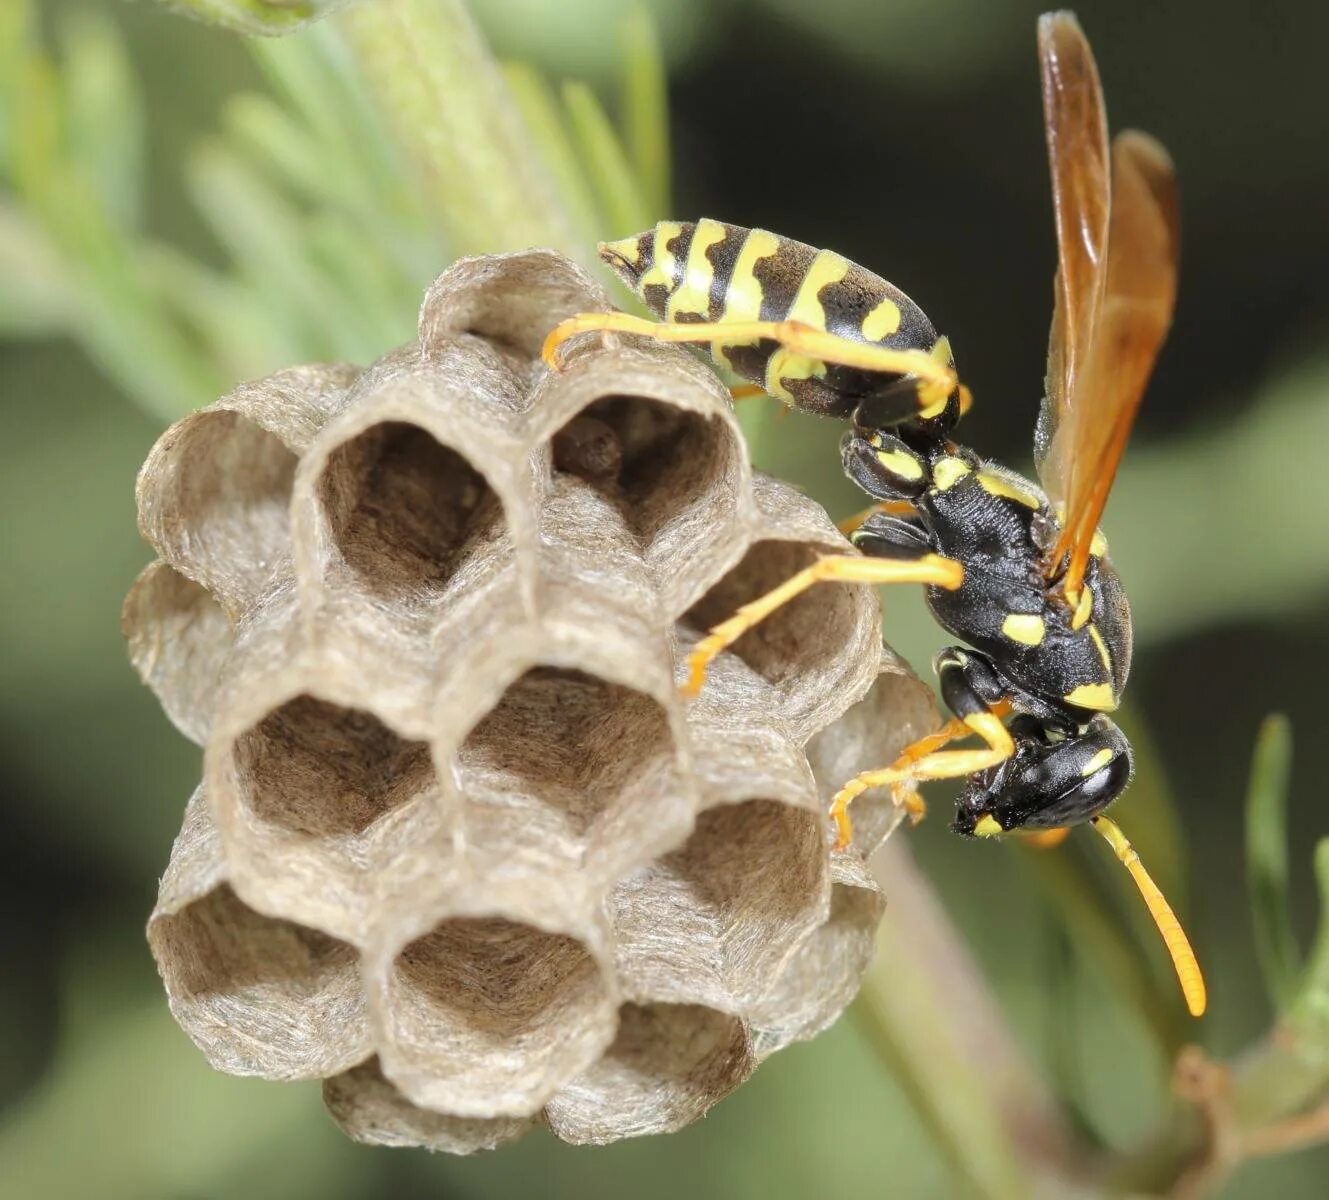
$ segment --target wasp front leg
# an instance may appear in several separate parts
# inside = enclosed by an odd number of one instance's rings
[[[703,687],[709,662],[771,614],[817,583],[825,581],[872,584],[901,583],[920,583],[951,589],[959,588],[965,574],[960,562],[930,553],[911,560],[884,560],[852,555],[830,555],[820,558],[767,593],[741,606],[733,616],[713,627],[688,656],[688,678],[680,690],[686,696],[695,696]]]
[[[1015,753],[1015,743],[1001,719],[1011,710],[994,671],[982,656],[954,647],[939,654],[936,663],[943,699],[956,716],[941,729],[908,746],[889,767],[861,773],[846,783],[833,798],[830,814],[837,831],[836,847],[843,850],[853,838],[848,808],[858,796],[873,788],[889,786],[894,803],[906,809],[916,822],[926,810],[915,790],[916,784],[925,780],[963,777],[996,766]],[[951,741],[976,734],[986,744],[981,748],[944,750]]]

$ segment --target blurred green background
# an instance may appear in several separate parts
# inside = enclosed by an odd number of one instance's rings
[[[96,142],[115,160],[108,177],[139,179],[138,227],[213,271],[238,260],[235,282],[209,293],[181,262],[157,264],[178,290],[214,305],[217,375],[151,373],[134,396],[133,365],[109,377],[61,332],[66,307],[54,284],[44,307],[29,286],[44,275],[7,184],[0,210],[0,391],[4,435],[0,440],[0,727],[8,868],[0,877],[5,983],[0,989],[0,1193],[6,1196],[246,1197],[359,1196],[794,1197],[817,1194],[955,1195],[957,1186],[902,1089],[847,1019],[816,1042],[781,1053],[704,1121],[680,1134],[594,1150],[565,1148],[544,1134],[471,1161],[351,1146],[324,1117],[315,1085],[268,1085],[214,1075],[170,1019],[141,931],[200,756],[169,724],[128,665],[117,626],[121,597],[150,554],[135,534],[133,474],[165,423],[240,377],[287,364],[303,348],[362,360],[410,336],[413,299],[449,254],[418,201],[397,194],[391,155],[359,142],[342,159],[376,182],[343,190],[363,205],[394,204],[376,321],[363,321],[320,284],[362,261],[334,223],[320,230],[329,274],[308,280],[303,325],[246,318],[249,296],[304,285],[273,258],[229,154],[245,142],[247,96],[282,90],[240,39],[144,4],[54,2],[37,9],[47,45],[77,51],[95,109],[106,29],[121,36],[146,116],[144,141]],[[1183,265],[1179,310],[1105,525],[1134,602],[1137,648],[1126,729],[1152,750],[1138,791],[1173,794],[1189,846],[1191,929],[1211,980],[1211,1014],[1193,1035],[1215,1055],[1232,1054],[1269,1026],[1244,887],[1242,805],[1254,733],[1268,710],[1288,712],[1302,746],[1291,780],[1293,923],[1304,941],[1315,923],[1309,848],[1329,829],[1316,750],[1329,658],[1329,223],[1329,7],[1096,1],[1077,9],[1097,51],[1114,128],[1146,127],[1173,150],[1183,191]],[[1054,253],[1034,49],[1035,3],[949,0],[664,0],[653,6],[668,68],[673,157],[673,212],[762,226],[841,251],[904,286],[951,338],[978,403],[963,432],[979,451],[1025,468],[1043,373]],[[1096,1137],[1120,1149],[1146,1136],[1166,1112],[1166,1064],[1142,1023],[1056,915],[1021,852],[953,839],[941,796],[911,843],[1033,1057],[1048,1067]],[[613,110],[621,53],[616,0],[478,0],[472,8],[498,54],[589,83]],[[745,412],[758,465],[807,488],[839,516],[860,506],[838,469],[836,426]],[[1322,1196],[1329,1168],[1323,1148],[1244,1167],[1224,1195]],[[921,669],[942,640],[914,596],[886,596],[886,637]],[[9,111],[8,150],[42,113]],[[115,359],[114,326],[96,354],[102,368]]]

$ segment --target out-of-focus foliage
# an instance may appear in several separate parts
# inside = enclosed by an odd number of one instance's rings
[[[114,623],[120,596],[146,556],[133,531],[132,474],[163,423],[245,378],[305,359],[369,359],[410,334],[420,289],[458,249],[454,203],[474,203],[474,179],[420,181],[416,149],[383,111],[373,72],[362,78],[343,16],[283,39],[246,43],[147,5],[0,4],[0,319],[5,437],[0,443],[0,733],[13,870],[0,883],[0,917],[13,985],[0,990],[0,1175],[26,1195],[424,1194],[795,1197],[828,1190],[950,1195],[952,1167],[999,1190],[1006,1168],[983,1140],[945,1147],[963,1111],[934,1104],[950,1079],[944,1053],[906,1055],[895,1081],[865,1051],[870,1017],[781,1057],[701,1125],[675,1137],[578,1152],[541,1140],[465,1163],[353,1148],[331,1134],[311,1093],[214,1077],[169,1021],[142,942],[141,923],[197,764],[131,676]],[[966,934],[1027,1053],[1043,1064],[1086,1139],[1122,1153],[1165,1123],[1169,1054],[1184,1035],[1224,1058],[1268,1024],[1238,875],[1249,844],[1263,944],[1276,946],[1273,994],[1293,1041],[1260,1043],[1236,1064],[1243,1119],[1258,1128],[1321,1094],[1329,925],[1323,923],[1303,967],[1293,952],[1314,911],[1304,847],[1326,830],[1310,753],[1293,770],[1284,857],[1281,786],[1252,791],[1252,841],[1242,838],[1243,748],[1260,713],[1283,706],[1313,746],[1329,649],[1322,613],[1329,595],[1328,474],[1316,465],[1329,440],[1323,261],[1329,169],[1322,133],[1324,13],[1306,3],[1276,21],[1215,12],[1201,49],[1182,8],[1086,3],[1079,14],[1099,50],[1111,111],[1156,131],[1177,151],[1186,214],[1179,320],[1105,521],[1114,556],[1132,592],[1139,649],[1126,724],[1141,758],[1120,819],[1179,909],[1189,873],[1198,892],[1188,918],[1210,977],[1214,1011],[1204,1030],[1178,1023],[1174,984],[1118,867],[1087,837],[1045,857],[946,838],[942,797],[914,841],[929,877]],[[1014,462],[1028,451],[1050,301],[1051,230],[1038,121],[1031,4],[859,3],[855,0],[653,3],[654,25],[609,0],[476,0],[473,12],[502,57],[507,98],[570,246],[583,252],[665,216],[713,215],[832,245],[906,285],[952,336],[979,401],[965,435]],[[741,412],[761,466],[806,487],[835,512],[860,506],[839,472],[836,428],[755,403]],[[1328,1159],[1322,1151],[1249,1165],[1227,1194],[1318,1195]],[[914,596],[887,596],[887,636],[920,667],[944,639]],[[235,4],[231,13],[299,20],[317,5]],[[457,105],[485,103],[476,77],[459,68]],[[669,63],[674,137],[664,125],[663,63]],[[1274,781],[1268,741],[1256,780]]]

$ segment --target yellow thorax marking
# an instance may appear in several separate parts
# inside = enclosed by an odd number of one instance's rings
[[[1003,635],[1012,640],[1031,647],[1039,645],[1045,636],[1045,624],[1043,618],[1036,614],[1019,614],[1011,613],[1004,619],[1001,629]]]
[[[675,222],[661,222],[656,225],[653,240],[652,263],[650,268],[642,277],[638,286],[640,293],[644,294],[646,289],[651,286],[662,286],[671,290],[674,285],[677,266],[675,256],[668,248],[668,244],[682,234],[682,224]]]
[[[1082,777],[1088,778],[1107,765],[1113,757],[1113,751],[1109,748],[1103,748],[1090,758],[1081,770]]]
[[[902,450],[894,449],[890,450],[877,450],[876,457],[883,467],[905,480],[916,481],[923,477],[923,466],[914,456]]]
[[[898,330],[901,318],[899,307],[892,299],[884,298],[864,318],[861,325],[862,334],[867,341],[872,342],[880,341],[893,334]]]
[[[1080,684],[1062,698],[1065,702],[1074,706],[1096,711],[1112,711],[1118,705],[1111,683]]]
[[[985,815],[976,822],[973,832],[976,837],[992,837],[999,836],[1005,832],[995,817],[990,813]]]
[[[1080,630],[1091,616],[1094,602],[1094,595],[1091,588],[1086,585],[1082,585],[1081,594],[1071,618],[1071,630]]]
[[[1106,672],[1110,675],[1112,671],[1112,662],[1109,650],[1100,632],[1093,623],[1088,626],[1089,633]]]
[[[977,478],[981,486],[991,495],[1009,499],[1035,510],[1041,506],[1037,497],[1029,491],[1020,487],[1004,475],[985,470],[978,473]]]
[[[971,468],[961,459],[951,456],[947,456],[938,460],[932,470],[933,486],[940,491],[946,491],[962,478],[971,472]]]
[[[715,269],[706,251],[725,239],[727,231],[720,222],[710,219],[702,219],[696,225],[679,286],[667,301],[665,319],[672,322],[681,313],[694,313],[703,317],[708,315]]]
[[[1105,536],[1100,529],[1096,529],[1091,539],[1090,548],[1091,555],[1098,557],[1102,557],[1106,555],[1108,551],[1108,544]]]

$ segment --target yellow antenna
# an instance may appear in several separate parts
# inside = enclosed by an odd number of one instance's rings
[[[1091,824],[1108,842],[1135,882],[1164,941],[1170,955],[1190,1014],[1196,1018],[1204,1014],[1207,1000],[1206,988],[1201,969],[1188,939],[1171,907],[1144,867],[1138,855],[1120,828],[1106,816],[1092,818]]]

